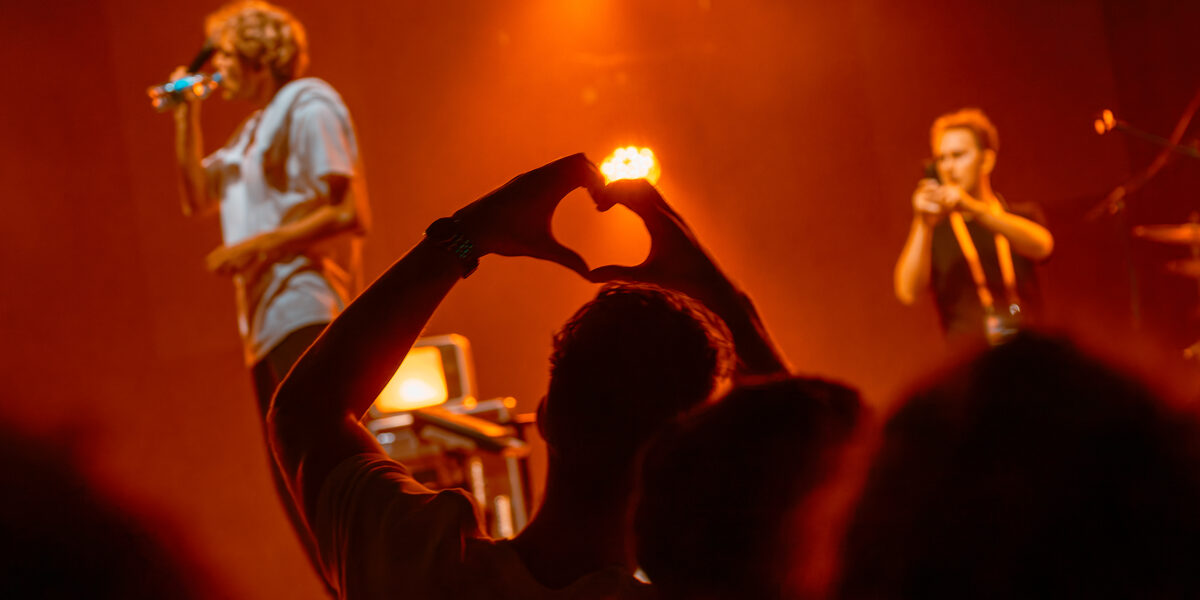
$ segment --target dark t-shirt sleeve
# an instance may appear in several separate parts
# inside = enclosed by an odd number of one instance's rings
[[[324,575],[348,598],[439,597],[446,583],[452,583],[456,569],[460,567],[466,540],[482,536],[471,500],[460,490],[432,491],[417,482],[401,464],[379,455],[359,455],[346,460],[331,472],[321,491],[312,528],[319,547]]]

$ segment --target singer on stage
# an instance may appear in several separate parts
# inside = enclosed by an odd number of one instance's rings
[[[285,10],[257,0],[228,4],[207,18],[206,29],[224,98],[248,103],[253,110],[220,148],[203,159],[199,101],[182,102],[174,109],[177,157],[182,177],[182,209],[187,216],[219,213],[224,243],[206,257],[208,270],[232,278],[236,293],[238,323],[261,414],[265,417],[274,389],[300,355],[353,296],[360,282],[359,246],[369,218],[362,168],[350,115],[338,93],[320,78],[300,78],[309,62],[303,25]],[[272,461],[278,488],[301,538],[307,538],[303,521],[298,518]],[[184,77],[186,69],[179,68],[171,79]]]
[[[912,304],[928,289],[932,291],[945,334],[952,345],[984,339],[995,345],[1022,326],[1036,321],[1042,303],[1033,265],[1048,258],[1053,250],[1053,237],[1041,223],[1040,212],[1034,208],[1015,209],[991,188],[990,176],[995,166],[998,147],[998,131],[979,109],[965,109],[938,117],[931,129],[931,142],[934,158],[933,169],[920,181],[912,197],[913,217],[909,235],[894,271],[895,294],[903,304]]]

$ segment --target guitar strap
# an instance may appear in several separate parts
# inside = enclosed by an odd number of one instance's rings
[[[982,266],[978,251],[970,235],[969,230],[961,213],[952,211],[948,217],[952,229],[972,275],[980,302],[986,314],[993,314],[995,309],[995,300],[987,285],[986,276]],[[1005,312],[1012,312],[1012,306],[1020,307],[1010,242],[1003,236],[995,233],[995,247],[1006,294],[1006,299],[1009,305]],[[998,205],[992,210],[999,210]]]

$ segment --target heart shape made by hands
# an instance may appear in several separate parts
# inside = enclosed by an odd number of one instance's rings
[[[551,232],[560,243],[578,253],[592,269],[602,265],[633,266],[641,264],[648,256],[652,240],[641,218],[626,207],[618,204],[603,213],[598,210],[595,202],[585,189],[580,188],[567,195],[558,206],[551,221]]]

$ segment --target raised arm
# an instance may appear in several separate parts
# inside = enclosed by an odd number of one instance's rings
[[[937,192],[939,186],[935,179],[922,179],[912,197],[913,216],[908,236],[894,270],[894,289],[896,297],[903,304],[912,305],[929,286],[933,230],[937,223],[944,217],[945,209]]]
[[[312,522],[323,481],[341,461],[358,454],[383,452],[359,421],[409,350],[436,308],[459,279],[469,272],[465,260],[490,253],[512,256],[528,256],[557,262],[582,274],[587,270],[581,258],[554,240],[549,228],[554,209],[568,192],[583,185],[598,191],[603,180],[582,154],[570,156],[515,178],[506,185],[458,211],[452,220],[442,223],[456,235],[450,240],[423,239],[363,292],[332,323],[294,367],[277,391],[267,423],[273,448],[294,497]]]
[[[616,203],[625,205],[642,218],[651,236],[651,251],[645,262],[635,267],[612,266],[600,267],[590,272],[589,277],[592,281],[627,280],[654,284],[681,292],[700,302],[724,320],[731,333],[738,359],[735,377],[746,377],[787,373],[789,369],[786,359],[770,337],[750,298],[725,274],[702,246],[681,216],[670,207],[654,187],[644,180],[623,180],[611,183],[597,202],[599,210],[606,210]]]
[[[218,205],[216,198],[211,197],[208,176],[202,165],[203,153],[203,145],[200,121],[200,100],[192,99],[178,104],[173,111],[175,130],[175,152],[180,174],[180,196],[182,213],[186,216],[203,216],[215,212]],[[175,69],[169,79],[173,81],[188,75],[186,68],[181,66]]]
[[[203,216],[214,213],[218,205],[217,200],[210,195],[206,171],[201,164],[203,143],[200,128],[200,114],[199,101],[181,102],[174,112],[175,126],[175,151],[180,174],[180,195],[182,212],[186,216]]]

